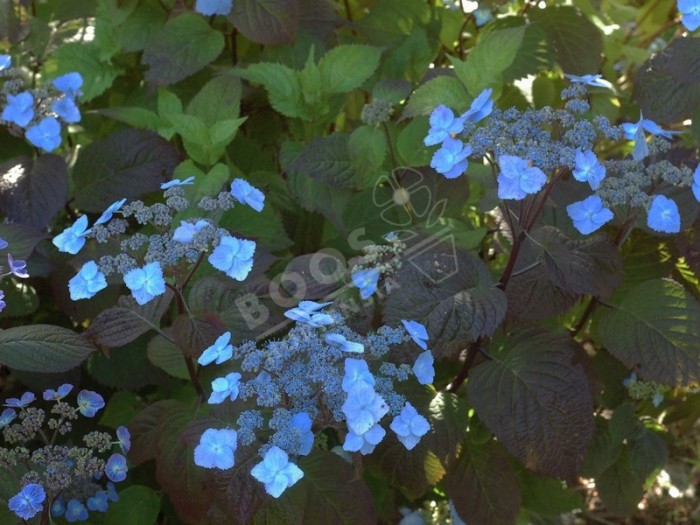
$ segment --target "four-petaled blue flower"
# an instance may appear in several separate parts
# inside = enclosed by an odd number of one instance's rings
[[[531,166],[528,161],[519,157],[510,155],[503,155],[498,158],[498,163],[501,169],[497,178],[498,186],[498,197],[502,199],[515,200],[521,200],[530,194],[534,194],[541,190],[547,181],[547,177],[543,171],[535,166]]]
[[[465,145],[462,141],[457,139],[448,138],[442,143],[442,147],[435,152],[431,160],[430,166],[439,173],[443,174],[446,178],[451,179],[456,178],[466,171],[468,164],[468,156],[472,153],[472,149],[470,145]]]
[[[353,353],[364,353],[364,345],[361,343],[348,341],[343,335],[335,333],[327,333],[325,336],[325,342],[329,344],[339,345],[343,351]]]
[[[486,8],[479,8],[472,12],[473,17],[474,15],[475,24],[478,28],[483,26],[494,18],[492,11]]]
[[[52,102],[51,107],[52,111],[58,115],[63,121],[70,124],[80,122],[81,118],[81,113],[74,99],[68,96],[64,96]]]
[[[674,131],[664,130],[657,124],[653,121],[648,119],[644,119],[640,111],[640,120],[635,123],[626,123],[622,124],[624,135],[627,140],[634,140],[635,144],[632,155],[633,159],[639,161],[645,158],[648,154],[648,149],[644,132],[645,130],[654,135],[657,135],[669,139],[674,135],[681,133],[680,131]]]
[[[571,74],[565,74],[563,75],[573,83],[583,84],[594,87],[609,87],[608,83],[602,79],[602,74],[588,74],[580,76],[575,75]]]
[[[173,236],[174,241],[186,244],[192,242],[197,233],[198,233],[210,224],[207,220],[201,219],[195,222],[194,224],[186,221],[181,221],[181,225],[174,231]]]
[[[108,499],[106,491],[102,490],[98,490],[95,494],[87,499],[87,506],[89,510],[100,512],[106,512],[108,509]]]
[[[408,401],[399,415],[395,417],[390,426],[390,427],[396,434],[399,440],[403,443],[407,450],[412,450],[418,443],[421,437],[427,433],[430,429],[430,425],[426,418],[419,414]]]
[[[290,462],[287,453],[276,446],[272,446],[265,454],[263,461],[254,466],[251,472],[252,476],[260,482],[264,483],[266,492],[277,499],[287,488],[292,486],[303,477],[303,473],[296,464]]]
[[[195,4],[195,11],[206,16],[219,15],[227,15],[231,12],[233,5],[233,0],[197,0]]]
[[[80,89],[83,84],[82,76],[77,72],[70,72],[54,79],[53,82],[54,87],[70,98],[74,98],[81,95]]]
[[[26,392],[19,398],[10,398],[6,399],[4,406],[12,407],[17,408],[22,408],[27,406],[32,403],[36,399],[35,395],[31,392]]]
[[[107,222],[112,219],[113,214],[119,211],[126,201],[128,199],[124,198],[111,204],[101,215],[95,222],[94,225],[99,225]]]
[[[211,469],[215,468],[225,470],[233,467],[235,463],[234,456],[237,446],[237,434],[235,430],[231,429],[223,429],[219,430],[211,428],[205,431],[202,435],[199,443],[196,447],[194,453],[194,458],[195,464],[202,467]]]
[[[21,491],[8,500],[8,508],[19,517],[25,520],[30,519],[43,510],[43,503],[46,498],[46,493],[42,485],[35,483],[29,483],[23,487]]]
[[[606,172],[606,168],[599,160],[593,151],[582,151],[578,147],[575,157],[575,168],[572,172],[575,179],[580,182],[588,182],[592,190],[598,189],[601,181],[605,178]]]
[[[433,383],[435,374],[434,367],[434,359],[432,354],[428,349],[420,354],[413,365],[412,370],[419,383],[425,385]]]
[[[58,387],[58,390],[48,389],[43,392],[43,399],[47,401],[57,401],[62,399],[68,395],[73,389],[73,385],[69,384],[63,384]]]
[[[161,184],[159,189],[166,190],[172,187],[179,186],[190,185],[194,184],[195,176],[191,176],[181,181],[180,179],[174,179],[170,181]]]
[[[357,434],[351,431],[348,432],[342,447],[344,451],[353,452],[359,452],[363,455],[371,454],[374,450],[377,444],[382,441],[386,434],[385,429],[376,423],[375,425],[366,432],[362,434]]]
[[[373,295],[376,291],[380,273],[379,269],[375,268],[359,270],[351,275],[353,283],[360,291],[360,295],[362,299],[367,299]]]
[[[423,350],[427,350],[427,344],[426,342],[429,338],[427,331],[424,325],[415,321],[411,320],[401,320],[401,321],[409,335],[417,345],[421,347]]]
[[[126,478],[128,469],[126,459],[122,454],[114,453],[109,458],[105,466],[105,474],[110,481],[117,483],[125,480]]]
[[[121,449],[124,454],[126,454],[129,452],[131,445],[131,438],[130,433],[127,427],[123,426],[119,426],[116,431],[116,435]]]
[[[306,324],[316,328],[329,325],[335,323],[331,315],[317,311],[332,303],[331,302],[321,303],[317,303],[313,301],[301,301],[298,306],[289,310],[284,313],[284,316],[292,320]]]
[[[700,165],[699,163],[694,172],[693,181],[691,188],[694,195],[696,199],[700,203]]]
[[[87,229],[88,223],[87,216],[83,215],[75,221],[73,225],[67,228],[60,234],[53,238],[52,242],[57,247],[59,251],[75,255],[80,251],[86,242],[85,235],[91,232]]]
[[[314,435],[312,429],[312,420],[308,413],[304,412],[295,413],[292,417],[290,424],[291,428],[296,429],[300,434],[300,448],[298,453],[303,456],[310,454],[313,447],[314,439]]]
[[[678,10],[683,16],[681,22],[688,31],[695,31],[700,25],[700,0],[678,0],[677,4]]]
[[[69,522],[73,522],[86,521],[89,516],[88,510],[82,502],[76,499],[70,499],[67,504],[64,517]]]
[[[567,206],[567,213],[573,221],[574,227],[582,234],[587,235],[595,231],[608,222],[613,219],[614,216],[611,210],[605,207],[600,197],[596,195],[592,195],[581,201],[576,202]]]
[[[52,505],[50,510],[51,516],[55,517],[59,517],[63,516],[66,510],[66,507],[64,499],[62,495],[59,495],[54,501]]]
[[[83,390],[77,395],[78,410],[84,417],[94,417],[98,410],[102,409],[105,405],[104,399],[100,394],[93,391]]]
[[[261,191],[250,184],[245,179],[235,178],[231,184],[230,194],[239,202],[246,204],[256,211],[261,212],[264,206],[265,196]]]
[[[375,385],[375,379],[369,370],[367,362],[360,359],[346,358],[345,361],[344,375],[341,387],[347,393],[349,393],[355,389],[363,386],[367,386],[371,387]]]
[[[11,408],[5,408],[0,416],[0,429],[10,424],[17,416],[16,411]]]
[[[12,63],[12,60],[10,55],[4,54],[0,54],[0,71],[3,71],[10,68]]]
[[[233,351],[232,345],[230,344],[231,334],[230,332],[226,332],[218,337],[214,344],[205,349],[198,359],[198,363],[204,366],[214,362],[219,365],[232,357]]]
[[[30,92],[23,92],[16,95],[7,95],[7,104],[2,113],[2,119],[8,122],[12,122],[21,127],[26,127],[34,117],[34,99]]]
[[[161,267],[158,262],[152,262],[147,264],[142,268],[136,268],[131,270],[124,275],[123,279],[126,285],[131,291],[134,298],[139,305],[143,305],[147,303],[157,296],[165,293],[166,287]]]
[[[26,133],[26,139],[35,146],[47,152],[51,152],[59,146],[61,142],[61,127],[58,121],[52,117],[46,117],[37,124],[29,128]]]
[[[677,233],[680,231],[681,223],[679,211],[675,202],[671,199],[663,195],[656,195],[652,201],[650,208],[648,212],[647,223],[648,227],[656,231],[666,233]]]
[[[71,299],[75,301],[82,299],[88,299],[94,297],[97,292],[107,287],[106,275],[100,271],[97,265],[94,261],[88,261],[83,265],[79,271],[69,282],[69,290]]]
[[[357,434],[362,434],[366,432],[379,421],[388,412],[389,408],[385,401],[372,387],[365,384],[357,384],[349,393],[342,407],[342,411],[346,418],[348,428]]]
[[[11,254],[8,254],[7,256],[10,273],[20,278],[28,278],[29,276],[26,270],[26,262],[23,260],[15,260]]]
[[[236,400],[238,396],[241,374],[236,372],[228,373],[225,377],[216,379],[211,383],[212,389],[212,393],[208,400],[208,404],[219,404],[228,398],[232,401]]]
[[[208,258],[209,261],[213,267],[224,272],[228,276],[239,281],[243,281],[252,269],[256,243],[250,240],[242,240],[232,236],[226,235],[220,239],[219,244]]]
[[[460,118],[464,121],[467,122],[477,123],[490,115],[493,111],[494,101],[490,98],[493,92],[492,87],[484,90],[475,98],[470,107]]]
[[[424,140],[424,145],[429,146],[439,144],[450,138],[455,134],[460,133],[464,128],[464,119],[456,117],[451,109],[443,105],[439,105],[433,111],[430,116],[429,121],[431,126],[427,135]]]

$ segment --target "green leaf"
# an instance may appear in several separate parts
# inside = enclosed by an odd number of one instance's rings
[[[399,325],[401,319],[411,319],[424,324],[430,336],[429,346],[437,358],[442,358],[464,348],[468,342],[480,337],[492,335],[501,322],[506,312],[506,298],[504,293],[496,287],[486,265],[468,252],[459,251],[445,252],[446,246],[432,245],[430,250],[426,250],[423,243],[419,243],[417,248],[424,251],[413,256],[410,249],[405,253],[409,258],[409,263],[404,265],[395,278],[400,288],[393,290],[387,301],[384,314],[385,322],[391,325]]]
[[[203,17],[193,13],[184,13],[169,20],[162,29],[149,42],[145,48],[142,59],[143,63],[151,67],[145,74],[145,79],[154,86],[164,86],[176,83],[199,71],[218,57],[224,47],[224,38],[222,34],[211,27]]]
[[[533,10],[528,13],[531,20],[544,30],[555,52],[557,60],[562,69],[567,73],[579,75],[589,74],[598,72],[602,62],[603,39],[601,30],[573,6],[549,6],[542,9]]]
[[[635,287],[621,298],[612,298],[609,306],[601,307],[594,318],[594,329],[605,348],[630,368],[634,368],[643,379],[674,386],[687,385],[700,381],[700,303],[678,283],[665,279],[647,281]]]
[[[91,354],[95,351],[95,347],[86,340],[71,330],[57,326],[37,324],[9,328],[0,332],[0,362],[8,367],[26,371],[48,373],[65,372],[80,364]]]
[[[448,55],[458,77],[473,97],[477,96],[486,88],[496,83],[503,81],[503,73],[513,64],[525,34],[525,26],[517,27],[491,31],[479,40],[476,45],[471,51],[466,61],[461,61]]]
[[[219,223],[220,226],[256,239],[261,244],[273,251],[278,251],[289,247],[294,244],[287,234],[282,218],[271,206],[266,206],[260,213],[245,205],[239,205],[224,213]]]
[[[547,40],[547,34],[535,23],[525,25],[525,33],[518,49],[516,56],[510,66],[505,69],[502,76],[503,82],[511,82],[539,72],[543,70],[551,69],[554,61],[550,47]],[[517,24],[526,23],[521,19],[517,19]],[[516,17],[509,17],[505,19],[510,21],[516,19]]]
[[[262,62],[251,65],[244,70],[237,70],[237,74],[251,82],[262,84],[266,89],[271,106],[278,112],[288,117],[295,118],[301,118],[305,120],[312,120],[305,106],[302,90],[298,73],[284,65],[275,63]]]
[[[116,77],[122,74],[123,70],[101,59],[101,50],[93,43],[75,42],[61,43],[44,65],[43,70],[45,77],[49,80],[70,72],[79,72],[83,79],[82,94],[78,102],[87,102],[102,94],[111,87]]]
[[[140,412],[143,403],[140,397],[132,392],[123,390],[113,393],[107,402],[98,424],[114,429],[131,422]]]
[[[336,188],[345,189],[354,187],[356,175],[352,160],[349,151],[349,135],[342,133],[335,133],[329,136],[318,137],[306,146],[302,152],[290,166],[290,170],[301,173],[323,183]]]
[[[490,441],[479,445],[467,439],[463,445],[461,454],[458,460],[448,471],[444,481],[445,490],[460,517],[467,523],[483,525],[497,525],[514,524],[520,507],[521,499],[518,482],[507,455],[497,442]]]
[[[17,157],[0,165],[0,209],[10,221],[30,225],[42,229],[46,228],[63,208],[68,199],[68,173],[66,163],[62,157],[52,154],[38,156],[35,160],[27,157]]]
[[[381,53],[381,49],[373,46],[354,44],[337,46],[324,54],[319,63],[321,78],[327,92],[332,93],[344,93],[349,92],[361,86],[374,72],[378,66]]]
[[[435,148],[428,148],[423,141],[428,134],[429,124],[427,118],[415,118],[405,126],[399,135],[396,145],[397,150],[402,166],[415,167],[425,166],[429,165],[434,152]]]
[[[73,170],[73,179],[76,189],[76,205],[84,211],[100,213],[115,201],[125,197],[130,200],[138,198],[147,193],[159,190],[161,183],[169,179],[173,169],[180,161],[180,154],[171,144],[149,131],[126,129],[115,132],[103,139],[94,141],[82,149]]]
[[[363,125],[356,128],[350,135],[348,143],[348,151],[354,163],[357,167],[358,171],[366,171],[378,169],[383,163],[386,156],[387,150],[386,136],[383,130],[377,127]]]
[[[411,83],[404,79],[400,78],[401,79],[382,79],[375,84],[372,89],[372,97],[375,99],[382,99],[392,104],[397,104],[406,99],[410,94],[412,90]]]
[[[469,409],[465,398],[456,395],[443,392],[439,392],[431,401],[429,407],[430,423],[433,430],[431,436],[431,448],[436,454],[443,465],[449,468],[450,463],[455,460],[460,453],[463,441],[466,437],[468,421],[466,417]]]
[[[0,318],[5,319],[12,318],[16,318],[33,314],[38,308],[40,303],[36,288],[14,279],[6,282],[3,286],[4,300],[9,307],[5,308],[0,314]]]
[[[156,335],[149,343],[147,349],[147,357],[150,362],[170,375],[177,378],[189,380],[190,378],[182,351],[172,342],[160,335]]]
[[[410,98],[402,114],[402,118],[410,118],[421,115],[426,115],[430,113],[438,106],[442,104],[449,107],[458,112],[465,110],[468,106],[470,97],[462,83],[455,77],[446,75],[442,75],[430,80],[416,89]]]
[[[300,0],[236,0],[230,18],[238,31],[254,42],[266,45],[273,45],[291,43],[295,41],[300,18]]]
[[[579,509],[584,508],[584,501],[581,492],[566,487],[562,481],[556,479],[539,476],[525,469],[518,471],[519,484],[522,496],[523,507],[539,514],[556,516]]]
[[[94,380],[110,388],[136,390],[148,385],[157,385],[167,380],[167,376],[159,369],[150,363],[146,355],[147,336],[144,336],[106,355],[100,352],[92,354],[87,362],[86,368]]]
[[[593,434],[592,402],[587,380],[582,368],[571,364],[577,345],[569,336],[530,330],[508,340],[501,345],[508,353],[504,356],[496,356],[471,371],[467,387],[469,399],[479,417],[506,448],[528,468],[542,474],[571,480],[576,477],[583,461],[584,452]]]
[[[47,235],[38,229],[31,226],[19,224],[4,224],[0,223],[0,237],[9,243],[6,249],[7,253],[11,253],[15,259],[26,259],[33,253],[34,249],[41,240],[47,238]]]
[[[206,348],[214,344],[217,338],[227,331],[220,318],[214,314],[210,313],[194,316],[187,314],[181,314],[175,320],[172,327],[173,340],[185,356],[198,358]]]
[[[163,126],[163,122],[159,116],[154,112],[140,107],[116,107],[112,108],[106,108],[95,110],[96,113],[104,116],[124,123],[132,127],[152,130],[157,131]]]
[[[160,497],[158,493],[149,487],[141,485],[133,485],[119,491],[119,500],[110,504],[104,520],[104,525],[122,525],[127,523],[131,525],[149,525],[156,523],[158,515],[160,511]]]
[[[220,121],[238,119],[241,94],[241,83],[239,78],[230,74],[222,74],[207,82],[188,104],[186,112],[201,119],[207,126],[211,126]]]
[[[147,323],[131,309],[120,307],[113,307],[101,312],[93,321],[84,334],[85,337],[96,345],[108,348],[116,348],[126,345],[151,329],[151,325]]]
[[[114,33],[125,53],[142,51],[151,40],[163,27],[168,19],[168,13],[157,0],[148,0],[139,2],[137,7],[127,20],[120,24]]]

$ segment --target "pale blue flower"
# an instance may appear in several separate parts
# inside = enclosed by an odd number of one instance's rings
[[[128,199],[124,198],[111,204],[101,215],[95,222],[94,225],[99,225],[107,222],[112,219],[113,214],[119,211],[126,201]]]
[[[234,455],[237,448],[237,434],[235,430],[231,429],[223,429],[219,430],[210,428],[203,433],[197,446],[194,452],[194,460],[196,465],[206,468],[211,469],[215,468],[223,470],[232,468],[235,464]]]
[[[98,490],[95,494],[87,499],[87,508],[92,511],[101,512],[106,512],[108,509],[108,502],[107,493],[103,490]]]
[[[700,0],[678,0],[677,4],[678,10],[683,16],[681,22],[689,32],[695,31],[700,25]]]
[[[345,361],[344,374],[342,384],[342,390],[348,393],[357,388],[363,386],[369,386],[371,387],[375,385],[375,379],[369,370],[367,362],[361,359],[346,358]]]
[[[31,144],[47,152],[51,152],[59,146],[61,142],[61,127],[58,121],[52,117],[48,117],[41,120],[38,124],[33,126],[28,129],[25,135]]]
[[[195,176],[191,176],[186,179],[181,181],[180,179],[174,179],[170,181],[161,184],[159,189],[166,190],[172,187],[190,185],[194,184]]]
[[[350,452],[360,452],[360,454],[365,455],[371,454],[374,450],[377,444],[380,443],[387,433],[378,423],[362,434],[357,434],[351,431],[348,432],[343,443],[343,450]]]
[[[455,134],[460,133],[464,128],[464,120],[461,118],[456,118],[452,110],[444,105],[438,105],[432,112],[429,119],[430,127],[428,134],[424,140],[424,145],[429,146],[439,144],[450,138]]]
[[[353,283],[360,291],[360,295],[362,299],[367,299],[373,295],[376,292],[380,273],[379,269],[375,268],[368,269],[363,269],[352,274],[352,279]]]
[[[60,234],[55,237],[52,242],[58,249],[59,251],[75,255],[80,251],[86,242],[85,235],[91,232],[87,229],[88,223],[87,216],[83,215],[75,221],[73,225],[67,228]]]
[[[266,492],[277,499],[287,488],[292,486],[303,477],[303,473],[296,464],[290,462],[287,453],[275,445],[268,449],[264,457],[263,461],[254,466],[251,472],[252,476],[265,485]]]
[[[83,84],[83,80],[81,74],[77,72],[71,72],[55,78],[52,83],[54,87],[69,97],[74,98],[81,95],[80,89]]]
[[[58,387],[58,390],[48,389],[43,392],[43,399],[47,401],[57,401],[62,399],[68,395],[73,389],[73,385],[69,384],[63,384]]]
[[[425,385],[433,383],[435,374],[434,367],[434,359],[432,354],[428,349],[420,354],[413,365],[412,370],[419,383]]]
[[[16,95],[7,94],[7,104],[2,113],[2,120],[14,123],[21,127],[27,126],[34,117],[34,99],[31,93],[27,92],[23,92]]]
[[[696,199],[700,203],[700,165],[699,163],[694,172],[693,181],[691,188],[694,195]]]
[[[235,178],[231,184],[230,194],[239,202],[246,204],[256,211],[261,212],[264,206],[265,196],[260,190],[254,187],[243,179]]]
[[[357,434],[362,434],[366,432],[379,421],[388,412],[389,408],[385,401],[372,387],[365,384],[358,384],[351,389],[342,407],[342,411],[346,418],[346,421],[349,429]]]
[[[492,11],[486,8],[479,8],[472,12],[475,20],[475,25],[478,27],[482,27],[490,21],[494,19]]]
[[[606,172],[606,168],[599,160],[593,151],[582,151],[578,147],[575,157],[575,167],[572,173],[575,179],[580,182],[588,182],[592,190],[596,190],[600,186],[600,182],[605,178]]]
[[[131,291],[134,298],[139,305],[144,305],[159,295],[163,294],[166,290],[166,286],[161,267],[158,262],[147,263],[143,268],[135,268],[126,273],[123,278],[125,284]]]
[[[4,406],[18,408],[22,408],[27,406],[32,403],[36,399],[35,395],[31,392],[26,392],[19,398],[9,398],[5,400]]]
[[[42,485],[35,483],[29,483],[23,487],[21,491],[9,499],[8,504],[9,509],[15,513],[19,517],[25,520],[29,520],[43,510],[43,503],[46,498],[46,493]]]
[[[627,140],[634,140],[635,144],[632,155],[633,159],[639,161],[648,156],[648,148],[646,142],[645,130],[651,134],[661,136],[667,139],[671,139],[673,135],[680,134],[680,131],[674,131],[664,130],[657,124],[653,120],[645,119],[640,111],[640,120],[635,123],[626,123],[622,124],[624,135]]]
[[[429,338],[427,331],[424,325],[415,321],[411,320],[401,320],[401,321],[409,335],[417,345],[421,347],[423,350],[427,350],[427,343],[426,343]]]
[[[431,160],[430,166],[439,173],[443,174],[446,178],[451,179],[456,178],[466,171],[468,164],[468,157],[472,152],[471,146],[463,143],[460,139],[447,138],[442,142],[442,147],[435,152]]]
[[[290,424],[291,428],[298,430],[300,434],[300,448],[298,453],[305,456],[309,454],[313,448],[314,436],[312,429],[312,422],[311,418],[307,412],[300,412],[293,415]]]
[[[129,452],[131,445],[131,436],[129,431],[126,426],[119,426],[116,430],[116,435],[121,449],[124,454],[126,454]]]
[[[201,219],[196,221],[194,224],[186,221],[181,221],[181,225],[174,231],[173,236],[174,241],[186,244],[192,242],[197,233],[201,231],[210,224],[207,220]]]
[[[219,336],[212,345],[205,349],[198,359],[198,364],[205,366],[213,362],[220,364],[227,360],[231,359],[233,352],[232,344],[229,344],[231,337],[231,332],[226,332]]]
[[[239,281],[243,281],[252,270],[254,253],[256,248],[256,242],[248,240],[242,240],[232,236],[225,235],[220,240],[219,244],[214,250],[208,259],[213,267],[224,272],[228,276]]]
[[[650,208],[648,212],[647,223],[648,227],[656,231],[666,233],[676,233],[680,232],[681,226],[681,221],[679,211],[675,202],[671,199],[663,195],[656,195],[652,201]]]
[[[547,181],[547,177],[542,170],[534,166],[530,166],[528,161],[519,157],[510,155],[503,155],[498,158],[498,163],[501,170],[497,178],[498,186],[498,197],[502,199],[522,200],[528,195],[536,193],[541,190]]]
[[[11,408],[5,408],[0,416],[0,429],[10,424],[17,416],[16,411]]]
[[[285,312],[284,315],[289,319],[306,324],[316,328],[329,325],[334,323],[332,316],[318,311],[332,302],[322,303],[317,303],[313,301],[301,301],[298,306]]]
[[[89,516],[88,510],[83,503],[76,499],[72,499],[68,501],[64,517],[69,522],[73,522],[86,521]]]
[[[484,90],[475,98],[470,107],[460,118],[464,121],[467,122],[477,123],[490,115],[493,111],[494,101],[490,98],[493,92],[492,87]]]
[[[396,434],[399,440],[403,443],[407,450],[412,450],[418,443],[421,437],[427,433],[430,429],[430,425],[426,418],[419,414],[408,401],[399,415],[395,417],[390,426],[390,427]]]
[[[343,351],[353,353],[364,353],[364,345],[361,343],[348,341],[343,335],[335,333],[327,333],[325,336],[326,343],[330,344],[339,345]]]
[[[0,54],[0,71],[2,71],[6,70],[10,68],[12,64],[12,60],[10,55],[4,54]]]
[[[83,390],[77,395],[78,410],[84,417],[94,417],[100,409],[104,408],[105,404],[103,397],[100,394],[93,391]]]
[[[229,15],[233,7],[233,0],[197,0],[195,4],[195,11],[206,16],[219,15]]]
[[[79,109],[73,98],[66,96],[64,96],[51,103],[51,110],[55,113],[65,122],[70,124],[80,122],[81,118],[81,114]]]
[[[127,475],[128,468],[126,463],[126,459],[122,454],[114,453],[109,458],[105,466],[105,474],[110,481],[117,483],[125,480]]]
[[[238,396],[241,374],[233,371],[222,378],[217,378],[211,383],[212,389],[212,393],[208,400],[208,404],[219,404],[228,398],[232,401],[236,400]]]
[[[595,231],[608,222],[613,219],[614,216],[611,210],[605,207],[600,197],[596,195],[592,195],[583,200],[568,205],[566,209],[568,214],[572,220],[575,228],[582,234],[587,235]]]
[[[8,254],[7,256],[10,273],[20,278],[28,278],[29,276],[26,270],[26,262],[23,260],[15,260],[11,254]]]
[[[97,292],[107,287],[106,275],[100,271],[97,265],[94,261],[88,261],[83,265],[79,271],[69,282],[70,297],[74,301],[82,299],[89,299],[95,296]]]
[[[583,84],[594,87],[609,87],[609,85],[606,81],[602,80],[602,74],[588,74],[580,76],[575,75],[571,74],[565,74],[563,75],[573,83]]]

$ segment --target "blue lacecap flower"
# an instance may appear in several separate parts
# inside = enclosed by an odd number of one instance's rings
[[[430,124],[430,128],[427,135],[424,140],[425,146],[430,146],[443,143],[447,139],[452,137],[452,135],[459,133],[464,129],[464,119],[456,117],[451,109],[443,105],[439,105],[433,111],[429,119]]]
[[[210,255],[208,259],[211,265],[215,268],[222,271],[228,276],[239,281],[244,281],[252,269],[256,243],[250,240],[244,240],[228,235],[222,236],[218,245]]]
[[[419,346],[424,350],[428,349],[427,348],[427,341],[429,338],[427,331],[424,325],[416,321],[410,320],[401,320],[402,323],[409,335],[413,340]]]
[[[135,268],[126,273],[123,278],[125,284],[131,291],[134,298],[139,305],[143,305],[149,302],[156,297],[165,293],[166,286],[161,267],[158,262],[147,263],[143,268]]]
[[[647,223],[648,227],[656,231],[664,233],[676,233],[680,232],[681,226],[681,220],[678,208],[675,201],[663,195],[656,195],[652,201],[647,218]]]
[[[61,142],[61,127],[58,121],[52,117],[46,117],[37,124],[29,128],[26,133],[26,139],[35,146],[47,152],[51,152],[59,146]]]
[[[78,395],[77,399],[78,405],[78,410],[84,417],[94,417],[97,412],[105,406],[104,398],[97,392],[86,390],[82,390]]]
[[[611,210],[605,207],[600,197],[596,195],[592,195],[581,201],[573,203],[567,206],[566,210],[573,222],[575,228],[581,233],[587,235],[595,231],[608,222],[613,219],[614,216]]]
[[[243,179],[237,178],[231,183],[230,193],[240,203],[246,204],[256,211],[261,212],[264,206],[265,196],[261,191],[253,186]]]
[[[27,92],[23,92],[16,95],[7,94],[7,104],[2,113],[2,119],[8,122],[14,123],[21,127],[25,127],[31,122],[34,117],[34,99],[31,93]]]
[[[202,435],[199,443],[196,447],[194,453],[194,460],[196,465],[210,469],[215,468],[225,470],[233,467],[235,463],[234,457],[237,446],[237,434],[235,430],[231,429],[223,429],[219,430],[209,428]]]
[[[287,488],[292,486],[303,477],[303,473],[296,464],[290,462],[287,453],[276,446],[271,446],[265,454],[263,461],[255,465],[251,471],[252,476],[260,482],[264,483],[266,492],[277,499]]]
[[[527,160],[516,156],[508,155],[502,155],[497,159],[501,170],[497,178],[498,186],[498,196],[502,199],[522,200],[528,195],[538,193],[547,182],[547,178],[543,171],[535,166],[531,166]]]
[[[100,271],[97,265],[94,261],[87,261],[81,268],[78,273],[69,282],[69,290],[71,299],[75,301],[82,299],[88,299],[93,297],[99,291],[107,287],[106,275]]]
[[[472,152],[471,146],[464,144],[461,140],[457,139],[447,138],[442,142],[442,147],[435,152],[431,160],[430,166],[438,172],[442,174],[449,179],[456,178],[466,171],[468,164],[468,157]]]
[[[375,268],[366,269],[360,270],[352,274],[352,279],[353,283],[360,291],[360,295],[362,299],[367,299],[373,295],[376,292],[380,273],[379,269]]]
[[[9,499],[8,504],[9,509],[15,513],[19,517],[25,520],[30,519],[43,510],[43,503],[46,498],[46,493],[42,485],[35,483],[29,483],[23,487],[21,491]]]
[[[678,11],[683,15],[681,22],[688,31],[695,31],[700,25],[700,0],[678,0],[677,5]]]
[[[233,0],[197,0],[195,4],[195,11],[206,16],[219,15],[229,15],[233,7]]]
[[[75,255],[80,251],[86,242],[85,235],[91,231],[87,229],[88,223],[87,216],[83,215],[75,221],[73,225],[67,228],[60,234],[53,238],[53,244],[57,247],[59,251]]]

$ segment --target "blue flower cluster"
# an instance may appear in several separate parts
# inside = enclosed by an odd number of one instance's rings
[[[48,432],[53,431],[53,436],[40,430],[45,420],[44,409],[32,407],[37,398],[32,392],[25,392],[20,398],[9,398],[4,401],[5,408],[0,416],[0,425],[5,441],[13,447],[2,451],[9,467],[19,458],[31,471],[22,478],[20,491],[8,500],[8,508],[23,520],[28,520],[40,513],[50,512],[53,517],[63,516],[68,522],[86,521],[89,517],[89,511],[106,512],[110,501],[118,501],[118,496],[114,484],[125,480],[128,470],[126,456],[130,448],[130,434],[126,427],[118,427],[115,442],[108,433],[92,432],[84,437],[85,447],[71,447],[55,444],[57,436],[67,434],[71,429],[71,421],[77,419],[79,414],[92,419],[105,404],[101,394],[87,390],[80,391],[77,396],[77,405],[73,406],[63,400],[74,390],[71,384],[62,384],[56,390],[48,389],[42,393],[44,401],[52,404],[51,412],[54,416],[48,420]],[[32,453],[28,453],[26,448],[16,446],[30,443],[36,439],[43,441],[43,446]],[[112,453],[106,461],[94,454],[109,451],[114,446],[119,446],[119,452]],[[106,477],[106,482],[101,485],[100,480]]]
[[[696,174],[692,180],[688,168],[676,168],[666,161],[649,162],[650,151],[660,152],[678,131],[669,131],[641,115],[637,122],[614,126],[604,117],[599,116],[590,121],[581,116],[591,108],[586,100],[587,87],[606,88],[611,86],[598,75],[567,75],[572,85],[561,92],[566,108],[557,110],[547,107],[522,111],[516,109],[494,110],[490,89],[481,94],[464,115],[457,118],[449,108],[438,106],[430,115],[430,128],[424,141],[426,145],[442,144],[432,158],[431,167],[448,178],[459,176],[467,168],[467,157],[483,159],[494,166],[498,188],[498,198],[505,200],[522,200],[539,193],[549,184],[554,184],[563,174],[570,173],[575,180],[589,185],[594,194],[580,201],[569,204],[566,208],[575,228],[584,235],[588,235],[614,219],[613,205],[623,204],[647,211],[647,227],[661,233],[675,233],[681,230],[681,219],[677,205],[672,199],[658,192],[667,186],[689,186],[700,201],[700,176]],[[599,139],[633,141],[631,160],[617,161],[601,161],[593,150]],[[476,127],[472,125],[489,116],[488,125]],[[646,133],[653,135],[648,143]]]
[[[174,214],[190,205],[183,187],[194,183],[194,176],[182,181],[177,179],[161,184],[169,205],[157,204],[147,207],[139,200],[127,205],[125,198],[112,203],[89,228],[88,216],[83,215],[52,240],[59,251],[75,255],[83,248],[88,238],[94,238],[99,242],[105,242],[110,238],[123,234],[127,224],[125,218],[134,217],[139,224],[151,223],[166,232],[149,238],[139,233],[121,242],[123,253],[115,258],[104,257],[98,262],[91,260],[83,264],[76,275],[68,282],[71,300],[89,299],[108,286],[107,275],[115,270],[123,275],[123,282],[139,305],[144,305],[166,292],[166,274],[170,269],[181,268],[181,259],[194,264],[213,247],[208,259],[212,267],[239,281],[243,281],[252,270],[256,242],[231,236],[227,230],[216,228],[214,219],[200,219],[181,221],[178,227],[170,231]],[[244,203],[260,213],[264,205],[264,194],[242,179],[234,179],[229,192],[221,192],[210,210],[210,198],[201,199],[200,208],[213,212],[232,207],[234,202]],[[122,219],[113,219],[116,214],[122,215]],[[136,261],[146,261],[139,266]],[[147,248],[145,255],[142,248]]]
[[[52,82],[48,96],[30,91],[23,91],[6,94],[6,104],[2,111],[1,118],[5,123],[14,125],[23,130],[26,139],[34,146],[48,152],[54,151],[61,143],[61,126],[59,119],[67,124],[74,124],[80,122],[81,116],[76,100],[81,94],[83,80],[80,74],[76,72],[71,72],[56,78]],[[0,55],[0,71],[7,70],[12,71],[11,67],[12,61],[9,55]]]
[[[237,346],[230,345],[231,333],[226,332],[201,354],[198,361],[201,365],[218,364],[231,371],[232,360],[236,369],[212,381],[209,404],[253,400],[260,409],[242,411],[236,422],[237,428],[208,429],[203,433],[194,453],[195,464],[206,468],[229,469],[235,464],[235,454],[239,444],[248,445],[265,432],[271,436],[260,449],[261,461],[252,468],[251,475],[263,484],[267,493],[276,498],[303,477],[303,473],[291,458],[310,454],[314,441],[314,426],[319,431],[329,427],[347,429],[343,445],[344,450],[370,454],[387,433],[381,422],[388,413],[395,416],[389,426],[407,449],[411,450],[430,429],[430,424],[394,387],[395,381],[404,381],[413,375],[419,384],[430,384],[434,379],[433,357],[427,346],[428,335],[424,326],[414,321],[404,321],[401,328],[382,327],[375,333],[360,335],[350,329],[339,312],[325,309],[332,303],[302,302],[284,314],[297,323],[282,340],[268,342],[260,349],[253,341]],[[410,343],[411,339],[423,350],[413,359],[413,364],[393,363],[387,357],[392,346]],[[263,430],[266,420],[269,431]]]

